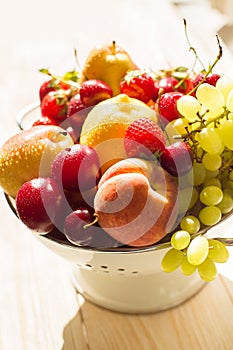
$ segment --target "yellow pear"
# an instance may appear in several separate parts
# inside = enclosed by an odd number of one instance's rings
[[[125,75],[127,71],[132,70],[139,69],[132,60],[128,53],[113,41],[110,45],[108,44],[99,45],[92,49],[90,53],[87,58],[82,71],[82,81],[87,80],[94,79],[101,80],[108,84],[112,88],[114,96],[120,93],[120,81]]]
[[[6,193],[13,197],[16,197],[18,190],[23,184],[25,182],[40,176],[50,176],[50,167],[53,160],[58,153],[62,150],[73,145],[73,141],[71,137],[65,130],[58,126],[48,125],[41,126],[36,126],[26,130],[24,130],[12,136],[4,143],[0,149],[0,185]]]

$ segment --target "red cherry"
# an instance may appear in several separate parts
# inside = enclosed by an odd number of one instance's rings
[[[100,102],[107,99],[111,98],[113,96],[113,92],[111,87],[107,84],[104,82],[100,80],[88,80],[83,82],[80,88],[80,97],[83,104],[83,105],[87,107],[95,105]]]
[[[176,87],[179,82],[176,78],[172,77],[164,77],[154,83],[154,91],[155,93],[153,98],[155,102],[160,94],[163,94],[168,92],[172,92],[177,90]]]
[[[170,92],[163,94],[159,99],[158,104],[158,108],[160,116],[162,123],[166,125],[167,123],[176,119],[180,117],[180,115],[177,109],[177,100],[184,95],[183,93],[179,92]]]
[[[194,89],[199,83],[200,85],[201,81],[205,78],[204,82],[214,86],[216,86],[216,84],[221,75],[217,74],[211,74],[206,77],[206,79],[204,73],[200,73],[193,77],[192,81],[193,87]],[[195,91],[191,94],[194,96],[195,96]],[[190,90],[191,92],[191,89]]]
[[[185,142],[174,142],[176,143],[170,145],[165,148],[160,158],[160,162],[163,168],[168,171],[171,175],[176,176],[181,176],[188,172],[192,168],[193,162],[193,154],[192,150],[189,145]]]
[[[79,246],[86,246],[98,248],[111,248],[116,247],[120,245],[120,243],[116,241],[111,237],[96,224],[93,223],[98,219],[93,215],[93,211],[88,208],[81,207],[76,210],[70,213],[66,218],[64,228],[64,233],[67,239],[72,243]]]
[[[65,190],[72,191],[78,191],[82,192],[92,188],[96,186],[99,180],[100,176],[100,166],[98,156],[95,150],[87,145],[76,144],[60,152],[55,158],[52,164],[51,173],[52,173],[52,177],[56,180],[58,184],[62,185]]]
[[[68,105],[67,118],[64,125],[66,125],[65,128],[68,128],[68,126],[71,126],[73,134],[76,142],[79,139],[82,127],[87,115],[91,109],[91,107],[85,107],[81,100],[80,95],[81,94],[75,94],[70,100]]]
[[[59,188],[54,180],[50,178],[38,178],[31,180],[24,183],[19,190],[16,199],[16,206],[18,215],[22,222],[30,229],[39,233],[47,233],[51,231],[54,227],[54,225],[59,225],[61,217],[61,212],[63,212],[63,205],[62,200],[63,196]]]
[[[64,228],[64,233],[67,239],[72,243],[76,245],[83,246],[90,246],[93,240],[93,236],[95,235],[96,228],[97,227],[92,225],[90,226],[85,226],[90,224],[94,221],[94,217],[92,212],[88,208],[82,207],[70,213],[66,218]]]

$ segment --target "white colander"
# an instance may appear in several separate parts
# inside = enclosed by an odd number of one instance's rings
[[[145,313],[158,311],[173,307],[187,300],[201,289],[205,283],[196,272],[190,276],[185,276],[178,270],[171,273],[166,273],[161,270],[161,259],[170,247],[169,243],[155,245],[150,247],[142,248],[114,248],[107,250],[100,250],[93,248],[87,248],[77,247],[65,242],[60,241],[49,236],[37,236],[39,240],[55,253],[69,261],[72,267],[73,279],[76,289],[87,299],[98,305],[112,310],[129,313]],[[18,114],[17,119],[18,124],[22,130],[40,115],[38,102],[29,106]],[[13,210],[15,209],[8,197],[7,199]]]
[[[166,273],[161,270],[161,260],[168,248],[163,248],[159,245],[141,250],[109,251],[98,251],[98,250],[75,247],[57,242],[42,236],[37,236],[39,240],[54,252],[72,263],[72,267],[75,287],[86,299],[93,302],[98,305],[112,310],[129,313],[144,313],[153,312],[166,309],[177,305],[183,302],[195,294],[204,284],[199,275],[185,276],[178,270],[172,273]]]

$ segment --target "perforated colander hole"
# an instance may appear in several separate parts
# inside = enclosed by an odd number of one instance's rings
[[[93,265],[86,263],[85,266],[86,267],[89,269],[93,269]]]
[[[119,273],[120,272],[124,272],[125,270],[125,268],[118,268]]]
[[[100,268],[105,272],[110,272],[106,270],[108,270],[108,266],[106,265],[101,265]]]
[[[138,274],[140,272],[136,271],[132,271],[131,274]]]

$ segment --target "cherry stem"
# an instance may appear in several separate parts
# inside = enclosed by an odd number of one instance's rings
[[[85,80],[89,80],[88,79],[83,72],[83,70],[80,64],[78,57],[77,49],[75,47],[74,49],[74,54],[75,60],[77,67],[81,72]]]
[[[93,216],[95,217],[93,221],[91,223],[87,224],[86,223],[83,227],[83,229],[89,228],[88,227],[92,226],[96,223],[98,222],[98,214],[94,213]]]

